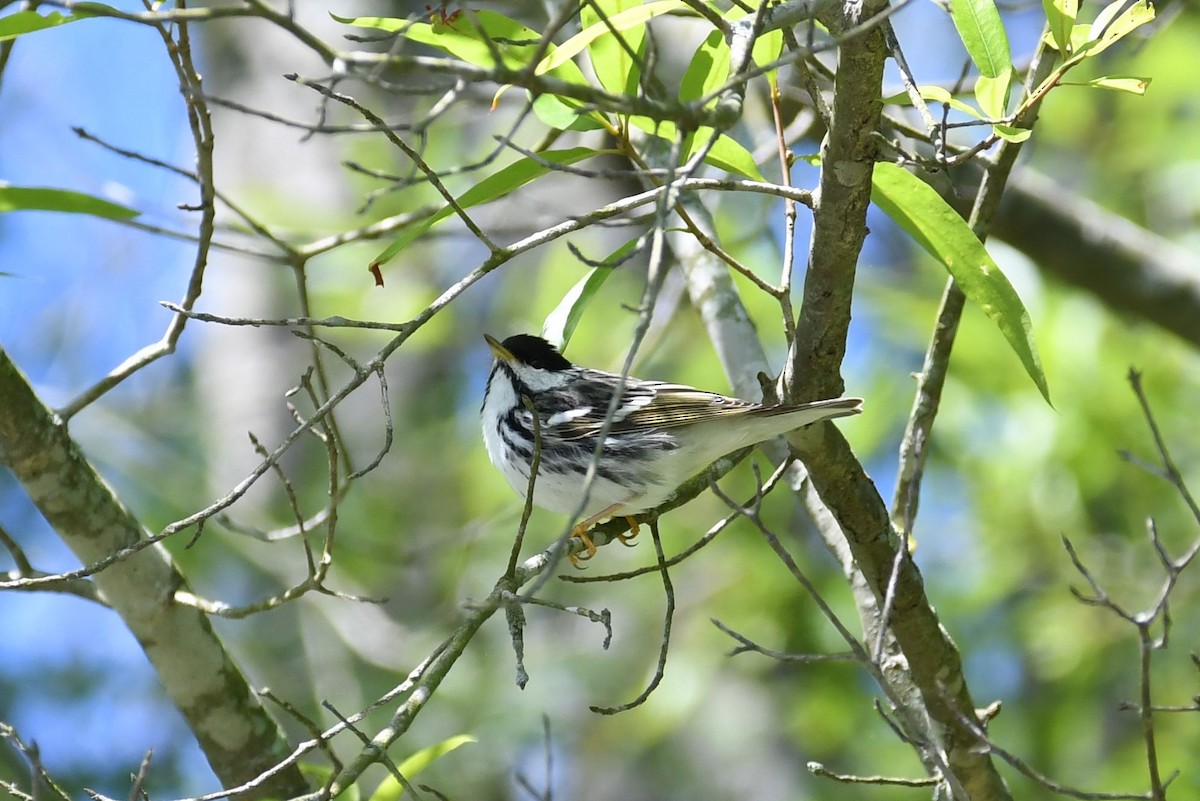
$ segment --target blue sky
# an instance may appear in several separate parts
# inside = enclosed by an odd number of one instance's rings
[[[116,156],[74,134],[75,125],[109,142],[189,168],[193,160],[183,107],[160,41],[152,29],[95,18],[26,36],[17,41],[0,87],[0,179],[12,185],[62,188],[91,193],[144,211],[144,220],[178,228],[187,223],[175,205],[195,200],[196,189],[175,175]],[[0,271],[12,274],[0,277],[0,342],[49,404],[60,404],[101,377],[129,353],[160,338],[168,319],[167,312],[148,312],[159,299],[178,297],[189,268],[192,247],[94,218],[63,214],[17,212],[0,215]],[[0,627],[6,634],[0,654],[0,686],[33,689],[0,700],[0,719],[12,724],[26,740],[35,739],[52,774],[100,776],[135,771],[147,748],[154,748],[161,762],[178,756],[194,781],[171,790],[196,792],[213,788],[214,780],[178,716],[168,704],[140,649],[117,616],[89,602],[54,594],[0,593]],[[0,521],[25,547],[36,567],[50,570],[70,569],[78,565],[7,474],[0,477]],[[164,364],[115,392],[149,392],[170,368]],[[83,672],[99,680],[100,692],[81,693],[73,681]],[[123,797],[127,785],[94,789]],[[77,425],[95,425],[85,410]],[[12,567],[7,558],[0,558],[0,570]]]
[[[142,209],[145,222],[180,227],[182,215],[175,206],[196,198],[186,181],[163,170],[132,162],[78,137],[71,129],[78,126],[110,143],[189,168],[193,163],[182,102],[156,33],[149,29],[112,20],[92,19],[25,36],[16,42],[0,93],[0,179],[12,184],[74,189]],[[55,403],[99,377],[125,355],[160,336],[168,314],[133,313],[147,302],[178,295],[190,246],[86,216],[17,211],[0,217],[0,270],[17,275],[0,283],[0,341]],[[87,374],[73,374],[83,364]]]

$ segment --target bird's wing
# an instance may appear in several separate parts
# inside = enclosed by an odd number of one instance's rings
[[[647,431],[677,427],[748,412],[762,407],[757,404],[677,384],[629,379],[613,419],[612,433]],[[553,398],[543,398],[543,424],[550,433],[565,440],[583,439],[597,434],[603,425],[618,377],[594,374],[593,380],[556,391]]]
[[[634,428],[669,428],[693,424],[719,418],[739,415],[762,407],[755,403],[677,384],[653,382],[649,386],[656,392],[652,400],[631,411],[619,423]]]

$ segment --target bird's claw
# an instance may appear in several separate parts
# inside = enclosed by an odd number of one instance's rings
[[[582,570],[586,569],[586,565],[580,564],[592,559],[597,554],[597,547],[585,530],[578,527],[571,532],[571,537],[579,539],[584,548],[584,553],[578,554],[568,552],[568,558],[574,568]]]
[[[640,525],[634,517],[626,517],[625,519],[629,526],[629,533],[626,535],[617,534],[617,538],[625,547],[635,547],[637,542],[633,542],[640,532]]]

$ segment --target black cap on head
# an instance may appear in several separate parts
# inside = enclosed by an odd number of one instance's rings
[[[511,353],[515,359],[531,367],[553,371],[565,370],[573,365],[550,343],[542,338],[527,334],[519,334],[508,337],[500,344]]]

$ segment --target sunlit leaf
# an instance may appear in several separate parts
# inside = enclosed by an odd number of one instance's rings
[[[765,180],[751,153],[736,140],[722,133],[713,144],[706,157],[705,162],[728,172],[740,175],[753,180]],[[701,149],[713,135],[714,129],[707,127],[701,127],[685,142],[684,155],[685,160],[691,157]]]
[[[39,187],[20,187],[0,185],[0,212],[27,210],[51,211],[86,214],[109,219],[128,219],[138,216],[140,212],[116,203],[76,191]]]
[[[969,300],[978,305],[999,329],[1048,403],[1050,399],[1045,376],[1034,343],[1029,316],[1016,292],[967,224],[930,186],[897,165],[879,162],[874,169],[872,200],[932,256],[944,265]]]
[[[693,55],[680,84],[679,99],[685,102],[696,101],[724,85],[728,76],[730,57],[730,51],[720,31],[715,29],[701,43]]]
[[[679,96],[681,101],[694,101],[708,96],[725,85],[729,77],[731,55],[729,47],[721,32],[714,30],[699,45],[692,58],[681,82]],[[782,32],[777,30],[762,35],[756,39],[752,53],[753,61],[758,64],[768,64],[779,56],[782,46]],[[736,7],[725,13],[724,18],[732,23],[743,19],[747,12]]]
[[[599,37],[610,34],[612,29],[623,31],[642,24],[654,17],[686,6],[681,0],[654,0],[654,2],[638,5],[609,17],[608,22],[601,21],[587,27],[558,46],[552,54],[548,54],[537,67],[536,74],[543,74],[570,60],[580,53]]]
[[[1149,3],[1137,2],[1125,8],[1125,0],[1116,0],[1103,9],[1089,30],[1089,42],[1080,49],[1081,54],[1086,51],[1087,58],[1096,55],[1123,38],[1139,27],[1155,19],[1155,10]]]
[[[632,115],[628,119],[629,124],[645,132],[658,137],[666,139],[673,139],[677,133],[677,129],[674,123],[668,120],[659,120],[642,116]]]
[[[566,150],[548,151],[537,154],[537,158],[527,157],[520,159],[481,181],[455,199],[458,205],[464,209],[500,198],[549,172],[554,165],[568,165],[603,152],[587,147],[578,147]],[[399,237],[373,260],[372,267],[384,264],[436,224],[455,213],[453,208],[448,205],[420,223],[404,230]]]
[[[616,270],[611,266],[598,266],[590,269],[564,296],[556,307],[546,318],[543,325],[542,336],[561,350],[566,348],[586,308],[604,283]],[[637,246],[640,239],[636,238],[627,242],[603,260],[604,265],[617,264]]]
[[[983,115],[980,110],[954,97],[949,90],[937,85],[923,85],[918,87],[918,91],[922,98],[927,101],[943,103],[954,109],[969,115],[977,119],[983,119]],[[900,93],[884,98],[884,104],[892,104],[907,105],[912,103],[907,93]]]
[[[89,2],[79,2],[74,4],[72,14],[65,14],[56,11],[43,15],[33,11],[19,11],[0,18],[0,42],[7,41],[25,34],[56,27],[83,19],[117,12],[112,7],[101,3]]]
[[[754,180],[765,180],[754,161],[753,156],[739,143],[723,133],[713,145],[706,158],[705,162],[731,173],[739,174]],[[630,124],[650,134],[670,141],[677,135],[677,127],[671,121],[662,121],[640,116],[630,116],[628,120]],[[696,154],[710,139],[714,130],[710,127],[701,127],[685,141],[681,151],[684,161]]]
[[[397,772],[410,782],[434,762],[449,753],[465,744],[477,742],[476,738],[468,735],[457,735],[419,751],[406,759],[397,768]],[[369,801],[397,801],[404,793],[404,785],[393,775],[389,775],[379,785],[371,796]]]
[[[627,94],[636,92],[640,75],[640,68],[635,55],[640,52],[645,36],[644,22],[617,29],[615,36],[604,21],[620,19],[625,12],[645,8],[640,0],[593,0],[580,9],[580,23],[585,31],[599,26],[604,32],[592,40],[587,49],[594,73],[602,86],[614,93]]]
[[[5,41],[13,39],[21,35],[54,27],[75,21],[79,18],[69,14],[57,12],[41,15],[34,11],[20,11],[0,18],[0,41]]]
[[[757,65],[764,65],[772,62],[779,58],[782,52],[783,44],[783,30],[773,30],[758,37],[755,41],[751,56]],[[745,13],[735,7],[731,13]],[[767,74],[774,74],[773,71]]]
[[[499,54],[504,66],[516,69],[526,66],[538,50],[539,34],[509,17],[487,10],[478,10],[469,14],[463,13],[450,23],[415,24],[404,31],[405,38],[440,48],[470,63],[489,68],[496,64],[496,55]]]
[[[995,120],[1002,119],[1006,116],[1009,91],[1014,73],[1011,67],[1000,76],[995,78],[982,75],[977,79],[974,91],[975,97],[986,117]]]
[[[399,31],[416,24],[420,24],[404,18],[370,16],[360,17],[345,17],[330,13],[331,18],[340,23],[375,29],[391,33]]]
[[[1071,36],[1071,43],[1072,51],[1077,51],[1084,46],[1090,41],[1091,33],[1091,26],[1086,24],[1077,24],[1072,27]]]
[[[407,19],[384,17],[362,17],[352,18],[330,15],[338,22],[401,34],[404,38],[437,48],[466,62],[490,69],[496,65],[496,54],[500,55],[504,66],[514,69],[525,67],[538,52],[541,34],[504,15],[485,9],[463,12],[446,22],[437,19],[434,23],[414,22]],[[554,71],[555,76],[571,82],[583,84],[587,82],[577,66],[567,59]],[[551,44],[547,51],[548,57],[553,56],[555,49]]]
[[[605,127],[600,121],[600,112],[593,110],[584,111],[581,104],[576,104],[557,95],[541,94],[533,99],[533,112],[548,127],[560,130],[593,130]]]
[[[1020,128],[1008,125],[1000,124],[996,124],[992,126],[992,131],[998,136],[1010,142],[1018,143],[1028,140],[1032,134],[1032,130],[1028,128]]]
[[[1049,34],[1056,48],[1065,55],[1069,55],[1072,51],[1071,33],[1078,13],[1078,0],[1042,0],[1043,8],[1047,18]]]
[[[1154,7],[1146,3],[1139,3],[1126,7],[1125,0],[1116,0],[1103,9],[1091,25],[1076,24],[1072,27],[1070,37],[1072,54],[1066,63],[1067,67],[1075,65],[1102,52],[1137,28],[1155,19]],[[1054,75],[1046,80],[1054,80]]]
[[[1000,78],[1011,69],[1011,55],[1008,39],[999,13],[993,0],[950,0],[951,17],[967,51],[980,74],[989,78]]]
[[[1124,92],[1139,95],[1144,95],[1152,79],[1148,77],[1126,76],[1103,76],[1086,81],[1078,82],[1062,81],[1060,85],[1088,86]]]

